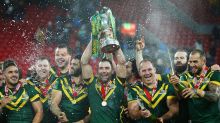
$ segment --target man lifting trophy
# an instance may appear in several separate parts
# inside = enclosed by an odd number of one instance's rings
[[[94,15],[91,17],[92,33],[92,41],[93,39],[92,46],[92,51],[93,55],[97,56],[97,57],[101,55],[101,51],[103,53],[111,53],[118,49],[119,47],[119,43],[116,38],[116,33],[115,18],[114,18],[110,9],[106,7],[103,7],[101,11],[99,11]]]

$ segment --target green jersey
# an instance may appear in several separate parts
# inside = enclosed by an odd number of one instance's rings
[[[55,78],[67,76],[68,75],[68,71],[67,73],[61,73],[61,70],[54,66],[54,68],[53,66],[50,70],[50,74],[52,78],[56,77]]]
[[[86,116],[88,115],[89,106],[87,89],[85,85],[82,84],[78,85],[73,84],[71,80],[71,76],[65,76],[57,79],[57,82],[53,89],[56,91],[61,91],[62,93],[62,98],[60,104],[59,103],[61,111],[65,112],[66,115],[70,123],[71,122],[75,122],[81,120]]]
[[[173,119],[173,123],[188,123],[189,119],[188,106],[188,101],[182,98],[179,98],[179,111],[178,116],[177,116]],[[160,77],[162,81],[165,81],[170,82],[170,80],[171,74],[163,74],[165,75],[161,75],[161,77]],[[176,93],[178,93],[177,91]]]
[[[218,102],[212,102],[206,99],[197,97],[195,97],[188,99],[188,101],[189,115],[192,121],[192,123],[219,123],[220,121],[220,113],[218,107]],[[213,71],[209,70],[206,74],[203,80],[197,88],[205,91],[209,91],[208,86],[208,84],[215,84],[216,86],[220,86],[220,72],[216,71]],[[196,85],[200,79],[200,76],[196,76],[196,79],[194,78],[193,74],[189,72],[188,72],[184,74],[183,74],[180,79],[181,79],[181,82],[191,88],[195,88]]]
[[[40,99],[43,105],[44,115],[42,122],[43,123],[53,123],[57,122],[57,119],[55,115],[54,116],[50,110],[50,103],[51,103],[49,98],[50,98],[53,86],[55,85],[56,81],[56,77],[55,77],[51,75],[49,77],[44,84],[41,83],[37,81],[31,80],[27,80],[28,84],[32,85],[34,88],[38,93],[40,97]]]
[[[106,86],[105,88],[109,88],[105,90],[108,90],[105,95],[107,96],[103,97],[103,93],[101,83],[96,77],[93,77],[87,82],[88,86],[88,95],[91,112],[90,122],[93,123],[104,123],[102,122],[109,123],[116,123],[120,122],[120,111],[121,111],[120,107],[122,106],[124,93],[124,88],[121,81],[118,77],[114,77]]]
[[[129,89],[128,96],[128,101],[137,101],[139,105],[141,110],[147,109],[154,115],[157,117],[159,117],[165,114],[169,110],[167,106],[167,99],[175,98],[176,97],[174,89],[172,85],[166,82],[158,81],[157,85],[155,89],[151,89],[147,87],[141,82],[136,82],[136,85],[135,85]],[[148,118],[142,118],[138,120],[135,121],[138,123],[150,123],[154,122],[152,121]],[[169,123],[171,121],[166,121],[166,123],[168,122]],[[149,96],[150,95],[152,96]]]
[[[35,101],[39,101],[40,99],[39,95],[34,88],[34,87],[28,84],[27,85],[21,86],[17,92],[13,95],[12,95],[14,90],[9,89],[8,92],[9,92],[9,96],[13,97],[13,100],[6,105],[3,109],[3,113],[6,117],[7,122],[12,123],[31,123],[34,117],[35,113],[33,110],[32,105],[31,103]],[[6,94],[5,89],[6,91],[6,87],[4,86],[0,88],[0,98],[3,98]]]

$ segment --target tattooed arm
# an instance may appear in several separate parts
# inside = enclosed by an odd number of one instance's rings
[[[210,80],[210,81],[207,86],[205,91],[200,89],[188,88],[187,88],[183,90],[183,94],[185,98],[188,97],[192,98],[194,97],[198,97],[203,98],[207,100],[212,102],[216,102],[219,99],[220,95],[219,88],[220,90],[220,72],[218,71],[214,71],[209,80]]]
[[[210,101],[215,102],[219,99],[220,96],[218,95],[220,95],[218,91],[217,90],[219,87],[220,89],[220,86],[219,86],[215,84],[209,83],[208,87],[208,91],[203,91],[198,89],[197,91],[197,95],[206,99]]]
[[[213,75],[210,77],[210,82],[208,84],[207,91],[198,90],[197,88],[196,92],[197,90],[197,95],[206,99],[209,101],[215,102],[218,101],[218,100],[220,96],[220,91],[219,93],[220,85],[220,72],[218,71],[214,71]]]

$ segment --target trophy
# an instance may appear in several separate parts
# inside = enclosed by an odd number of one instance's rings
[[[92,33],[92,40],[93,40],[92,44],[93,50],[92,49],[93,54],[97,56],[101,54],[100,51],[103,53],[112,53],[117,50],[120,46],[119,47],[119,43],[116,38],[116,33],[115,18],[114,18],[110,9],[106,7],[103,7],[101,11],[97,12],[96,13],[96,14],[91,17]]]

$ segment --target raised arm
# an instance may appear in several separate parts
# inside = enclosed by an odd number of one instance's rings
[[[142,36],[141,40],[137,40],[136,43],[136,64],[138,71],[139,69],[139,65],[140,63],[143,59],[143,50],[145,46],[144,39]]]
[[[126,78],[126,67],[125,63],[126,63],[125,57],[120,47],[116,52],[115,50],[115,56],[118,62],[117,66],[116,67],[116,75],[121,78]]]
[[[83,79],[87,79],[91,78],[92,75],[93,77],[93,73],[92,68],[89,64],[89,61],[92,55],[92,40],[90,40],[90,41],[83,53],[82,57],[81,58],[82,72]]]
[[[83,53],[81,59],[81,64],[83,65],[88,64],[90,59],[92,55],[92,40],[90,40],[90,41]]]

